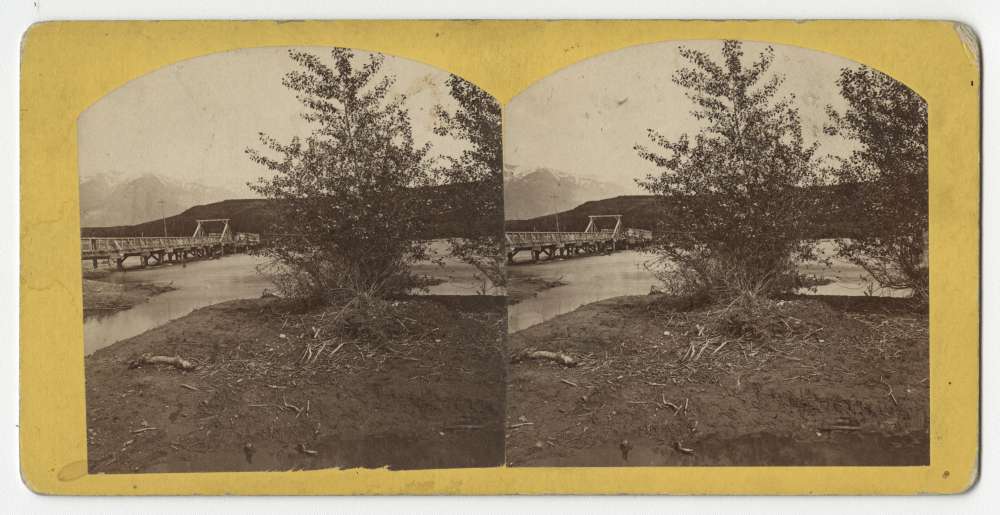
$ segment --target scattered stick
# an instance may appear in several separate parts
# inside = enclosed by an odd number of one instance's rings
[[[508,429],[514,429],[525,426],[534,425],[534,423],[532,422],[522,422],[520,423],[512,424],[508,426]]]
[[[158,430],[158,428],[154,427],[145,427],[134,430],[131,431],[132,434],[137,434],[152,430]]]
[[[578,384],[575,383],[566,379],[560,379],[560,381],[566,384],[574,387],[578,387]]]
[[[707,339],[703,344],[697,354],[693,359],[692,361],[698,361],[711,340]]]
[[[182,383],[181,382],[180,386],[187,389],[194,391],[201,391],[200,389],[194,386]]]
[[[297,450],[302,453],[305,454],[312,456],[318,455],[319,453],[318,451],[309,449],[305,446],[306,445],[301,443],[296,446],[296,450]]]
[[[885,381],[883,376],[880,376],[880,382],[888,388],[888,395],[891,399],[895,405],[898,405],[898,402],[894,395],[892,386]]]
[[[816,329],[805,335],[802,339],[805,340],[817,333],[824,330],[824,329],[825,328],[821,327],[817,329]]]
[[[342,342],[335,348],[330,352],[329,356],[331,357],[339,351],[346,343],[347,342]]]
[[[665,396],[666,395],[661,393],[661,399],[662,403],[664,406],[668,406],[674,409],[674,415],[676,415],[681,409],[681,407],[676,404],[673,403],[666,400]]]
[[[327,341],[323,341],[320,347],[315,353],[310,362],[310,363],[314,362],[320,357],[322,353],[325,349],[327,345],[330,340],[325,340]]]
[[[689,455],[693,455],[695,454],[695,450],[690,448],[683,447],[681,443],[679,441],[675,442],[674,447],[678,452]]]
[[[155,356],[147,353],[129,363],[129,369],[139,368],[143,365],[167,364],[182,370],[189,371],[194,369],[195,365],[189,361],[176,356],[170,357],[157,355]]]
[[[802,361],[802,359],[791,355],[774,347],[770,345],[766,345],[766,348],[769,349],[783,357],[790,360],[797,361]]]
[[[283,395],[283,404],[284,408],[290,409],[295,411],[298,415],[302,412],[302,408],[299,407],[292,404],[288,403],[285,397]]]

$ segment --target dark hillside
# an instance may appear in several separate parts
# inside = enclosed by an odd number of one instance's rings
[[[166,230],[169,236],[188,236],[193,235],[198,219],[229,218],[232,230],[239,232],[259,233],[264,237],[274,233],[274,225],[278,212],[278,201],[266,199],[234,199],[193,207],[166,219]],[[472,188],[478,188],[483,186],[468,184],[422,188],[414,191],[418,201],[426,205],[426,215],[429,229],[426,234],[414,235],[425,239],[461,236],[467,231],[469,217],[452,205],[455,199],[467,198]],[[164,224],[162,218],[130,226],[98,227],[85,227],[81,229],[81,237],[163,236]],[[502,216],[499,210],[496,217],[496,232],[501,232]],[[502,210],[502,203],[498,202],[498,209]]]
[[[506,231],[555,231],[557,227],[563,231],[583,231],[588,223],[588,215],[623,214],[623,224],[627,227],[653,230],[669,228],[669,221],[663,219],[661,202],[669,201],[652,195],[630,195],[583,203],[575,208],[552,215],[523,220],[506,220]],[[849,237],[870,233],[869,229],[860,215],[861,184],[845,184],[804,188],[801,194],[810,196],[817,209],[813,214],[815,223],[802,237],[806,238],[826,238]],[[658,224],[663,220],[663,225]]]

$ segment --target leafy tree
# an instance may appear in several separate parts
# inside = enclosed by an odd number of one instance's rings
[[[501,107],[495,98],[476,86],[453,74],[447,82],[451,95],[458,102],[458,109],[451,114],[438,105],[436,113],[438,119],[435,131],[438,135],[449,136],[467,142],[469,147],[458,156],[448,157],[448,165],[440,171],[447,183],[466,186],[463,190],[467,194],[449,199],[453,212],[459,216],[464,227],[463,237],[449,239],[452,255],[474,266],[495,286],[506,285],[503,246],[503,188]]]
[[[913,91],[889,76],[866,67],[843,68],[837,83],[849,107],[841,114],[828,105],[827,110],[830,121],[824,131],[831,135],[841,135],[858,143],[859,148],[840,162],[834,173],[841,182],[861,184],[863,213],[858,213],[867,225],[858,237],[839,241],[839,255],[866,269],[881,286],[889,288],[910,288],[916,297],[925,299],[928,293],[929,277],[926,259],[926,237],[928,225],[927,103]]]
[[[777,98],[783,76],[768,73],[775,56],[770,46],[749,65],[744,64],[741,42],[724,41],[720,63],[704,52],[682,46],[679,54],[690,64],[674,73],[672,81],[686,90],[686,95],[696,106],[690,114],[704,125],[693,137],[685,134],[672,141],[651,128],[648,132],[655,149],[636,145],[637,153],[663,170],[658,175],[650,174],[638,184],[662,199],[662,219],[655,248],[670,263],[684,287],[717,296],[773,294],[791,287],[795,272],[792,257],[809,255],[811,248],[800,240],[809,207],[800,187],[815,182],[817,174],[813,158],[817,146],[804,144],[800,118],[792,96]]]
[[[286,145],[261,132],[260,139],[270,152],[247,149],[250,158],[273,172],[249,186],[264,197],[280,200],[274,239],[265,251],[281,265],[283,285],[294,295],[326,300],[344,293],[377,297],[404,290],[412,284],[408,265],[427,256],[425,244],[413,237],[424,229],[423,203],[412,190],[430,184],[433,176],[425,158],[430,147],[414,145],[408,111],[404,108],[405,96],[388,97],[395,77],[381,72],[384,57],[374,54],[361,63],[349,49],[336,48],[332,52],[332,67],[308,52],[290,51],[290,57],[300,68],[285,75],[283,85],[295,91],[304,108],[303,118],[317,128],[304,139],[295,137]]]

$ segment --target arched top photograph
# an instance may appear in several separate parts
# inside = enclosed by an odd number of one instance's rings
[[[174,64],[128,82],[87,109],[78,120],[82,274],[90,471],[96,473],[267,470],[372,467],[404,469],[498,466],[503,463],[503,338],[506,318],[502,250],[501,110],[498,102],[476,86],[449,72],[402,58],[342,47],[265,47],[214,54]],[[146,391],[129,399],[136,420],[104,416],[121,403],[122,392]],[[120,454],[122,430],[137,434]],[[170,438],[149,438],[162,428],[169,428]],[[159,395],[172,396],[165,409]],[[165,393],[179,387],[181,398]],[[178,371],[189,376],[178,386]]]
[[[507,464],[518,466],[753,465],[918,465],[928,463],[928,105],[914,90],[879,71],[832,54],[757,41],[701,40],[647,44],[602,54],[561,69],[515,96],[504,109],[504,187],[510,290],[539,292],[513,301],[508,312],[509,347],[514,355],[558,350],[558,360],[596,359],[601,365],[569,375],[525,363],[512,365],[507,411],[537,422],[530,432],[513,432],[507,442]],[[557,381],[594,386],[575,409],[595,409],[585,433],[564,434],[564,417],[551,418],[552,404],[572,405],[574,391],[557,400],[544,393]],[[893,422],[877,426],[849,405],[862,397],[863,411]],[[559,438],[562,445],[537,447],[536,442]]]

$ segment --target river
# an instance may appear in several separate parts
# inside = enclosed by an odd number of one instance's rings
[[[125,310],[106,315],[89,317],[84,320],[84,346],[86,355],[125,338],[132,337],[205,306],[234,299],[260,297],[265,288],[273,288],[270,282],[256,271],[257,265],[266,262],[264,258],[243,254],[235,254],[218,259],[192,261],[183,266],[177,264],[160,266],[125,272],[113,272],[106,280],[110,282],[171,284],[175,289],[152,297],[146,302]]]
[[[661,284],[643,264],[654,258],[650,254],[634,251],[622,251],[607,255],[584,256],[530,264],[523,263],[515,265],[520,273],[538,277],[548,281],[561,280],[565,285],[541,291],[535,296],[508,307],[508,333],[516,332],[597,301],[618,296],[648,294],[652,288]],[[814,290],[802,289],[799,293],[809,295],[838,295],[859,296],[868,293],[878,296],[904,296],[910,293],[906,290],[869,289],[870,277],[863,269],[845,261],[834,258],[835,244],[831,239],[816,242],[817,253],[831,260],[830,266],[815,261],[799,264],[799,272],[828,278],[832,283],[816,286]]]
[[[126,310],[84,318],[84,346],[86,355],[121,340],[132,337],[190,313],[196,309],[228,300],[260,297],[265,289],[275,289],[272,283],[257,271],[257,266],[267,262],[266,258],[242,254],[235,254],[218,259],[191,261],[184,266],[172,264],[122,272],[115,271],[102,280],[110,282],[171,284],[174,290],[151,297],[145,302]],[[474,267],[457,261],[447,256],[447,245],[443,242],[432,242],[428,250],[432,257],[442,264],[425,262],[415,265],[413,272],[420,275],[431,277],[440,282],[413,293],[437,295],[473,295],[482,293],[503,295],[503,291],[485,285]]]
[[[220,259],[189,262],[186,266],[167,265],[126,272],[114,272],[105,280],[124,283],[133,282],[172,284],[175,290],[158,295],[130,309],[100,316],[89,317],[84,320],[84,346],[86,355],[120,340],[134,336],[208,305],[235,299],[259,297],[264,289],[274,286],[256,270],[266,259],[238,253]],[[559,280],[567,284],[543,291],[508,308],[508,331],[513,333],[593,302],[618,296],[646,294],[660,282],[643,266],[652,256],[636,251],[622,251],[607,255],[578,257],[534,264],[517,264],[518,272],[552,281]],[[431,251],[445,264],[420,263],[413,272],[439,279],[440,283],[429,287],[424,293],[442,295],[504,294],[502,289],[488,288],[474,268],[446,257],[444,243],[434,242]],[[832,283],[818,286],[815,292],[805,291],[800,293],[828,295],[864,295],[867,290],[867,275],[862,269],[836,259],[831,267],[816,263],[800,264],[800,271],[834,279]],[[833,249],[833,242],[818,243],[818,250],[829,256]],[[890,296],[906,295],[907,291],[875,291],[875,295]]]

